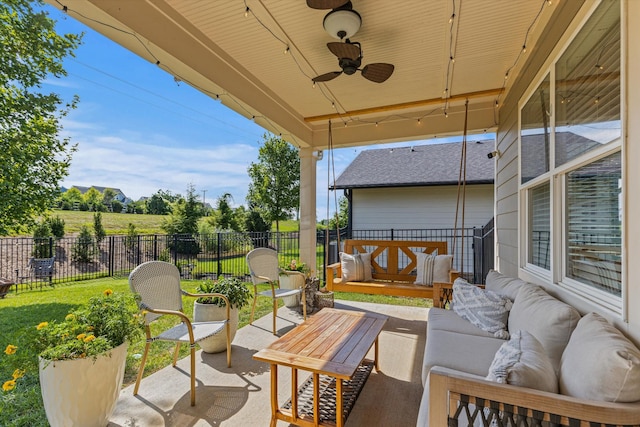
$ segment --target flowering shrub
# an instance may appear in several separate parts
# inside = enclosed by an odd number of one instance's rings
[[[99,354],[116,347],[127,341],[131,341],[140,335],[142,329],[142,317],[138,315],[133,294],[115,294],[112,290],[106,289],[101,296],[90,298],[88,304],[78,310],[69,313],[62,322],[42,322],[36,326],[37,335],[36,340],[40,356],[45,359],[55,361],[91,357],[95,358]]]
[[[69,313],[62,322],[44,321],[33,327],[32,332],[26,333],[24,347],[11,344],[7,345],[4,352],[7,356],[9,366],[19,366],[14,371],[11,379],[4,381],[1,388],[5,392],[9,392],[16,388],[19,380],[24,377],[27,370],[37,370],[37,361],[32,355],[36,354],[43,358],[51,361],[66,360],[90,357],[96,358],[99,354],[114,348],[127,341],[132,341],[143,332],[143,316],[138,314],[134,295],[117,293],[107,288],[101,296],[90,298],[86,305]]]

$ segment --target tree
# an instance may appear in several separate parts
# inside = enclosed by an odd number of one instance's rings
[[[84,195],[83,198],[85,202],[89,207],[90,210],[98,212],[102,210],[102,202],[103,198],[102,193],[92,186]]]
[[[79,189],[74,187],[69,189],[65,192],[62,195],[63,204],[62,208],[66,210],[70,210],[74,208],[74,204],[77,202],[78,206],[83,202],[83,198],[82,194]]]
[[[336,221],[338,228],[343,228],[347,226],[348,222],[348,212],[349,204],[347,198],[342,195],[338,200],[338,210],[335,214],[329,221],[329,226],[330,230],[336,230]]]
[[[192,235],[198,233],[198,222],[202,214],[202,204],[199,202],[194,185],[189,183],[186,199],[180,199],[172,204],[173,207],[172,212],[161,224],[162,229],[168,234],[177,234],[184,235],[179,238],[176,245],[170,244],[173,249],[180,253],[193,254],[197,254],[200,250],[199,246]]]
[[[161,194],[159,190],[157,193],[153,194],[147,202],[147,206],[146,211],[149,214],[164,215],[169,213],[169,207],[168,203],[165,199]]]
[[[248,173],[252,181],[249,186],[247,198],[250,205],[256,207],[262,212],[262,216],[269,222],[276,221],[276,231],[279,232],[279,221],[290,218],[292,212],[298,209],[299,203],[300,162],[297,150],[281,138],[265,134],[263,146],[259,148],[258,163],[251,163],[248,169]]]
[[[235,213],[229,202],[229,201],[234,199],[230,193],[225,193],[217,199],[217,224],[219,229],[226,230],[230,230],[239,231],[239,227],[237,222]]]
[[[106,236],[106,233],[102,223],[102,216],[100,212],[95,212],[93,216],[93,224],[95,240],[98,245],[103,241]]]
[[[110,188],[106,188],[103,192],[102,195],[103,197],[102,202],[105,206],[109,206],[112,205],[113,201],[114,201],[117,194],[116,194],[115,190],[114,190]]]
[[[39,0],[4,0],[0,5],[0,86],[0,137],[2,144],[0,155],[0,235],[5,235],[14,230],[18,230],[35,223],[35,219],[47,211],[59,193],[60,182],[68,173],[72,154],[76,149],[67,138],[60,139],[59,134],[62,128],[60,120],[76,107],[77,97],[66,103],[55,93],[42,93],[42,82],[46,79],[63,77],[67,75],[62,62],[80,44],[81,36],[72,34],[58,35],[55,31],[55,21],[48,17],[46,13],[35,9],[44,4]]]

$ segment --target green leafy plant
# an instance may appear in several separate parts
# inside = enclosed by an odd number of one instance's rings
[[[294,259],[293,258],[290,262],[283,266],[281,268],[288,271],[296,271],[304,273],[308,273],[310,270],[306,263],[299,263]]]
[[[251,292],[245,284],[241,280],[236,277],[224,277],[220,276],[217,281],[206,280],[199,285],[196,290],[197,293],[219,293],[224,295],[229,299],[230,307],[239,309],[248,304],[251,296]],[[202,304],[214,304],[223,307],[225,304],[221,298],[213,297],[199,297],[196,301]]]
[[[47,258],[52,256],[50,246],[50,238],[52,235],[51,229],[49,225],[46,221],[37,224],[34,230],[33,236],[34,240],[34,244],[32,254],[36,258]]]
[[[64,237],[65,233],[65,222],[58,214],[54,217],[50,217],[46,220],[51,230],[51,232],[56,239],[60,239]]]
[[[78,237],[72,248],[72,260],[76,262],[80,262],[87,263],[93,261],[93,257],[95,252],[95,245],[93,237],[89,229],[86,225],[83,225],[80,230]]]
[[[143,317],[138,312],[133,294],[115,293],[108,288],[102,295],[90,298],[87,305],[69,313],[62,322],[42,322],[36,326],[37,333],[36,344],[36,349],[41,357],[50,361],[95,357],[128,341],[131,342],[141,334],[143,329]]]
[[[106,232],[103,226],[102,221],[102,215],[99,211],[93,214],[93,224],[95,239],[98,246],[103,241],[106,236]]]

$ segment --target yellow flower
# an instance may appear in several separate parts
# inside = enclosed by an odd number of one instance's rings
[[[16,369],[13,373],[13,379],[16,380],[19,378],[23,377],[25,373],[25,370]]]
[[[94,340],[95,340],[95,336],[93,335],[89,335],[84,338],[84,342],[88,343]]]
[[[70,313],[71,314],[68,314],[65,318],[66,321],[71,321],[75,320],[75,315]]]
[[[38,330],[40,330],[48,326],[48,322],[42,322],[38,324],[36,328]]]
[[[78,337],[75,337],[79,340],[84,340],[84,339],[86,336],[86,334],[82,333],[76,336]]]
[[[103,293],[104,295],[108,297],[109,296],[112,294],[113,294],[113,290],[109,289],[106,289]]]
[[[5,391],[10,391],[14,389],[16,385],[16,381],[14,380],[11,380],[7,381],[3,384],[2,389]]]
[[[6,348],[4,352],[6,353],[4,354],[10,355],[15,354],[18,347],[13,345],[9,344]]]

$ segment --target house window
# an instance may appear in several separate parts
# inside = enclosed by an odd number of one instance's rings
[[[521,178],[521,182],[525,183],[549,171],[550,145],[550,78],[548,74],[543,81],[531,96],[525,105],[521,108],[521,157],[522,161]]]
[[[622,174],[621,77],[621,50],[620,1],[605,0],[600,3],[583,25],[548,67],[541,81],[528,92],[520,107],[520,187],[522,198],[526,203],[523,218],[523,267],[536,275],[542,269],[553,273],[540,276],[547,278],[552,277],[579,293],[587,295],[608,295],[618,299],[612,304],[620,309],[622,294],[621,268],[622,258],[621,178]]]
[[[529,234],[528,263],[542,268],[548,270],[550,269],[550,201],[550,186],[547,181],[546,183],[532,188],[528,190],[529,196],[529,228],[528,226]]]
[[[566,197],[567,215],[566,239],[567,245],[567,277],[617,296],[621,296],[621,222],[619,206],[619,198],[621,191],[621,156],[619,152],[567,173]]]

